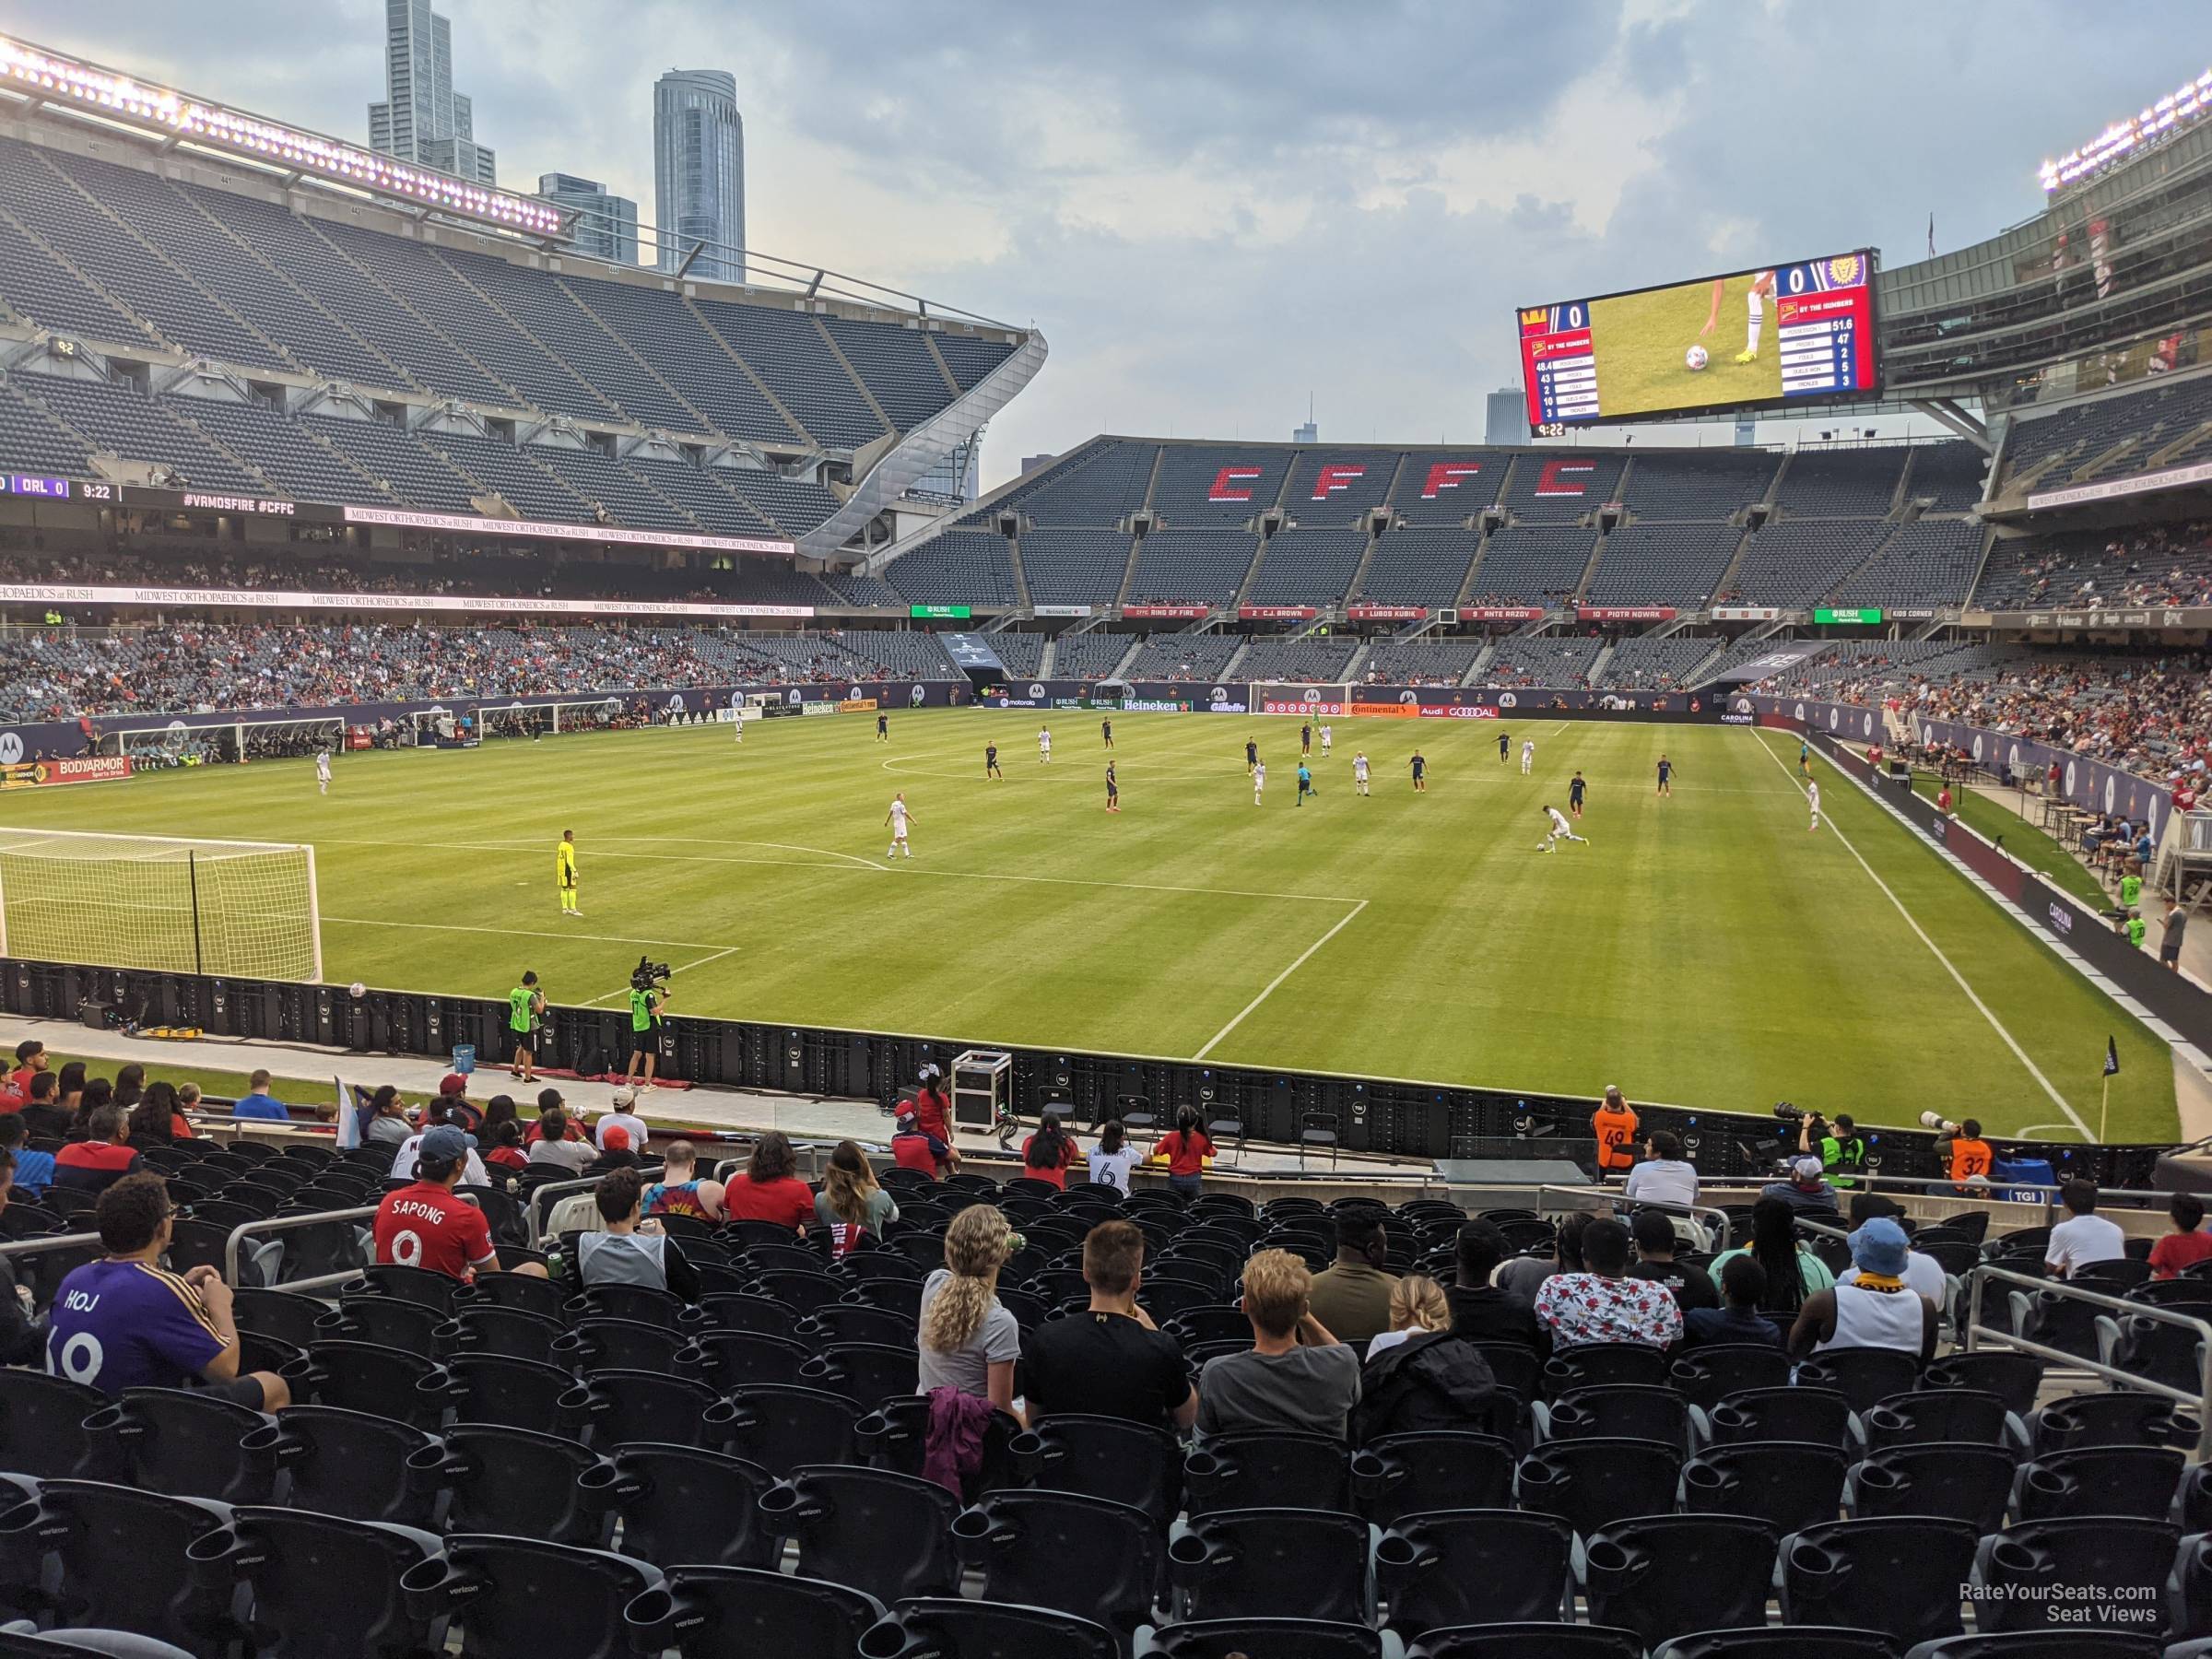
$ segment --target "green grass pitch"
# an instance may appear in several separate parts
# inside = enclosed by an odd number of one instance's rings
[[[892,714],[887,745],[865,715],[755,723],[741,747],[719,726],[495,743],[476,751],[342,754],[324,798],[307,761],[162,772],[128,782],[12,796],[0,815],[17,825],[313,842],[330,980],[497,996],[534,967],[557,1003],[617,1005],[641,951],[676,965],[671,1011],[1585,1094],[1617,1082],[1634,1098],[1756,1113],[1783,1099],[1895,1125],[1931,1107],[2006,1135],[2096,1116],[2106,1033],[2116,1032],[2124,1068],[2111,1093],[2112,1139],[2171,1139],[2177,1125],[2167,1049],[1822,762],[1827,821],[1809,833],[1792,736],[1724,728],[1509,719],[1513,759],[1500,765],[1494,723],[1339,720],[1316,800],[1295,806],[1296,722],[1135,713],[1114,719],[1123,812],[1107,815],[1098,716],[1061,712],[1051,767],[1038,764],[1034,714],[971,710]],[[1574,770],[1588,777],[1587,844],[1538,853],[1545,803],[1565,807]],[[577,830],[583,919],[558,913],[553,848],[562,828]],[[895,789],[912,806],[913,858],[890,861],[884,818]],[[1255,808],[1241,756],[1254,736],[1270,766],[1265,805]],[[1363,746],[1374,765],[1371,799],[1354,794],[1351,757]],[[1406,762],[1418,743],[1430,760],[1430,789],[1413,794]],[[1655,797],[1654,764],[1664,750],[1677,765],[1673,797]],[[95,959],[104,918],[86,918],[81,954]],[[1006,780],[984,780],[983,746],[996,741]],[[1520,774],[1522,737],[1536,740],[1535,774]]]
[[[1712,310],[1712,281],[1700,281],[1593,302],[1590,327],[1596,363],[1601,413],[1606,417],[1731,403],[1780,399],[1783,393],[1774,298],[1766,299],[1759,358],[1746,366],[1732,360],[1746,346],[1749,274],[1724,279],[1724,295],[1712,332],[1700,339],[1700,332]],[[1711,357],[1707,369],[1694,372],[1685,366],[1687,349],[1701,342]]]

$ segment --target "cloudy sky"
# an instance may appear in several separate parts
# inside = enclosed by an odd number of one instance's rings
[[[1850,6],[1775,0],[1539,0],[1530,4],[1149,0],[1077,7],[1041,0],[818,0],[805,7],[688,0],[450,0],[457,83],[511,186],[557,169],[600,178],[652,212],[651,83],[669,66],[725,68],[736,76],[747,128],[749,243],[1044,330],[1053,350],[1045,370],[991,430],[985,482],[1010,475],[1022,453],[1065,448],[1094,431],[1287,439],[1312,398],[1324,439],[1478,440],[1485,394],[1514,376],[1512,307],[1871,244],[1893,265],[1924,256],[1931,211],[1939,249],[1957,249],[2037,212],[2036,167],[2212,63],[2212,31],[2199,0],[2141,0],[2097,9],[2052,0],[1862,0]],[[344,137],[365,138],[367,103],[382,96],[382,0],[227,0],[181,12],[162,0],[10,0],[0,18],[29,39]]]

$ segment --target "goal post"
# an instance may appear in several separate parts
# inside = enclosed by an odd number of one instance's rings
[[[314,849],[307,844],[144,836],[0,827],[0,955],[136,969],[319,982],[324,971]]]

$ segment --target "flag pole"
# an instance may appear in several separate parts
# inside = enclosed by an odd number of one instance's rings
[[[2106,1127],[2109,1112],[2110,1074],[2108,1072],[2102,1079],[2102,1100],[2100,1106],[2100,1127],[2098,1140],[2100,1145],[2107,1142]]]

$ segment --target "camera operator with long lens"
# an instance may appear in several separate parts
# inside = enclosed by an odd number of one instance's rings
[[[624,1088],[652,1087],[664,1025],[661,1010],[670,996],[666,982],[672,971],[666,963],[656,963],[642,955],[630,978],[629,1006],[631,1024],[631,1050],[623,1080]],[[641,1061],[642,1079],[637,1076]]]
[[[1806,1111],[1799,1123],[1798,1151],[1820,1159],[1824,1177],[1838,1190],[1851,1190],[1859,1183],[1853,1178],[1865,1172],[1866,1146],[1849,1113],[1838,1112],[1832,1121],[1815,1111]]]

